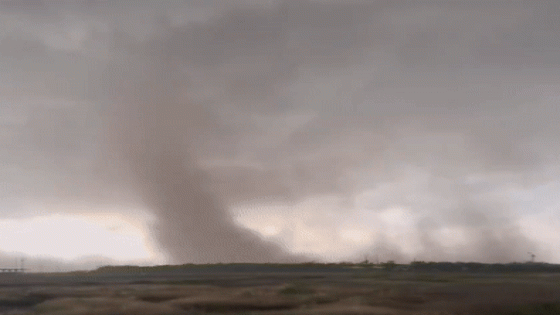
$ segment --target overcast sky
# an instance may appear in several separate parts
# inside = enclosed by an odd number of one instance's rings
[[[93,256],[122,261],[161,263],[210,262],[329,261],[373,259],[406,262],[413,260],[502,262],[527,261],[534,252],[537,260],[560,263],[560,123],[560,1],[345,1],[341,0],[233,1],[39,1],[0,1],[0,234],[6,239],[25,237],[21,245],[6,241],[0,244],[0,256],[26,255],[79,262],[80,257]],[[34,250],[32,245],[54,233],[46,227],[58,222],[61,232],[76,224],[95,224],[94,233],[72,231],[72,241],[83,246],[58,252],[53,244],[47,253]],[[130,249],[130,256],[118,256],[112,245]],[[79,251],[89,244],[104,244],[97,251]],[[52,237],[54,245],[65,239]]]

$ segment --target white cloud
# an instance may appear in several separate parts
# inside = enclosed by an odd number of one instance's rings
[[[47,258],[55,258],[69,260],[74,260],[89,256],[100,256],[124,262],[139,260],[157,260],[144,240],[145,231],[141,231],[135,226],[115,216],[109,220],[99,223],[99,219],[93,220],[86,216],[70,215],[49,215],[23,219],[0,220],[0,250],[6,253],[16,252],[31,256],[37,256]]]

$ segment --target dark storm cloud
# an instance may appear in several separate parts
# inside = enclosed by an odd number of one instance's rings
[[[8,148],[1,158],[10,165],[3,173],[20,199],[52,198],[115,203],[134,200],[137,193],[158,218],[153,234],[175,261],[265,261],[289,259],[278,246],[262,242],[258,237],[236,226],[227,208],[236,203],[275,199],[291,204],[322,194],[338,194],[348,199],[364,190],[388,190],[383,196],[371,197],[371,212],[400,205],[421,219],[415,227],[430,258],[499,261],[523,258],[527,250],[536,251],[539,246],[522,234],[508,200],[496,197],[507,184],[530,186],[552,175],[546,171],[558,155],[555,93],[560,72],[559,10],[556,1],[521,1],[508,3],[473,1],[319,1],[221,2],[207,1],[154,3],[121,1],[27,2],[1,2],[6,23],[17,23],[9,19],[23,15],[30,21],[2,36],[0,44],[1,61],[9,82],[22,81],[20,88],[2,88],[11,98],[21,102],[22,97],[65,99],[75,105],[48,110],[27,105],[21,114],[5,114],[7,121],[24,114],[24,122],[2,127],[13,134],[1,140],[22,143]],[[462,253],[452,253],[435,234],[443,227],[453,228],[467,235]],[[412,258],[381,233],[373,248],[395,259]],[[482,176],[495,191],[486,196],[461,183],[473,175]],[[36,162],[45,175],[31,171]],[[93,123],[79,115],[99,117]],[[497,171],[508,175],[494,180]],[[429,175],[409,171],[411,167]],[[485,203],[475,198],[492,199]]]

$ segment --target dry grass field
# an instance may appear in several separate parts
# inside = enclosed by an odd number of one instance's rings
[[[331,270],[299,270],[295,267],[274,271],[242,271],[207,270],[199,272],[164,271],[118,272],[92,272],[57,274],[0,274],[0,314],[50,314],[63,315],[112,314],[283,314],[484,314],[560,314],[560,275],[551,273],[520,273],[498,274],[391,271],[362,268]]]

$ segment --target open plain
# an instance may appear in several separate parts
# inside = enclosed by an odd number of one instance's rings
[[[219,264],[212,265],[159,266],[155,267],[104,267],[88,272],[29,274],[0,274],[0,314],[7,314],[186,314],[436,314],[560,314],[560,274],[553,272],[511,272],[469,271],[415,270],[411,268],[389,268],[385,265],[319,264],[282,265]]]

